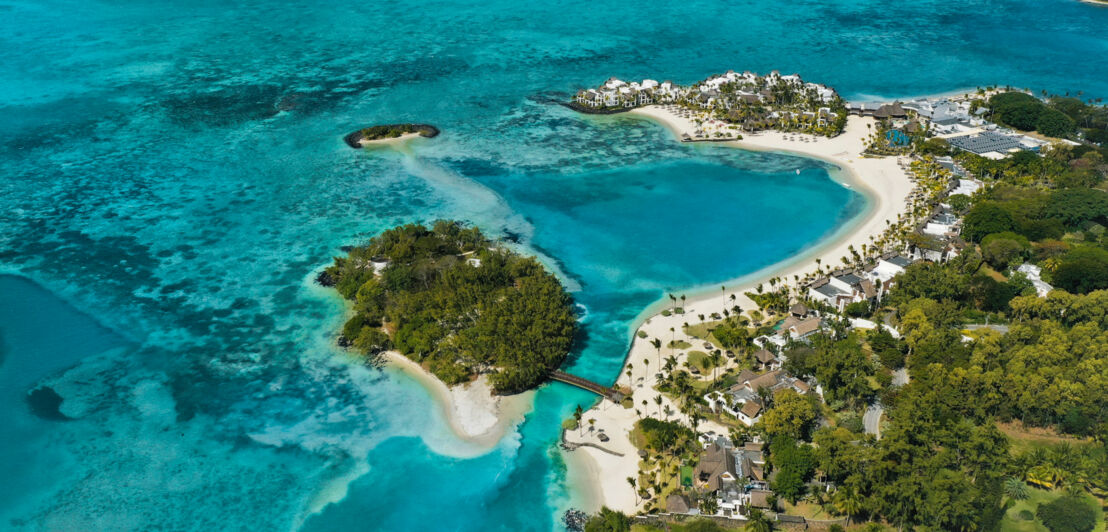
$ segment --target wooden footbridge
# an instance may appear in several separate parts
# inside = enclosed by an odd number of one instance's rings
[[[586,379],[565,372],[560,370],[554,370],[551,375],[551,379],[560,382],[574,386],[596,394],[620,404],[623,399],[623,393],[616,389],[611,387],[606,387]]]

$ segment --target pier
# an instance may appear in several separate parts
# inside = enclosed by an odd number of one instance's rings
[[[554,370],[551,374],[551,379],[560,382],[574,386],[596,394],[611,400],[616,403],[620,403],[623,398],[623,394],[614,388],[604,386],[583,378],[565,372],[560,370]]]

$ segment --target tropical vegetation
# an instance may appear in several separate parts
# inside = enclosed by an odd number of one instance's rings
[[[343,327],[340,342],[368,355],[392,348],[424,366],[447,384],[463,383],[479,374],[487,374],[496,393],[507,394],[519,392],[538,385],[565,360],[574,339],[576,321],[571,299],[554,276],[533,258],[521,256],[489,241],[477,228],[467,228],[456,222],[438,221],[430,228],[414,223],[386,231],[334,261],[322,276],[352,303],[353,313]]]

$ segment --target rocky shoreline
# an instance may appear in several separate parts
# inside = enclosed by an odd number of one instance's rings
[[[633,110],[638,107],[602,108],[596,108],[585,106],[573,101],[569,102],[558,102],[560,105],[584,114],[607,115],[625,113]]]
[[[408,124],[389,124],[372,126],[358,130],[348,134],[343,137],[344,141],[349,147],[357,149],[364,147],[363,143],[381,140],[387,140],[391,138],[400,138],[397,136],[384,136],[380,135],[374,136],[373,133],[384,133],[391,130],[396,131],[400,131],[406,134],[417,134],[422,137],[427,138],[432,138],[442,133],[437,127],[427,124],[422,124],[410,123]]]

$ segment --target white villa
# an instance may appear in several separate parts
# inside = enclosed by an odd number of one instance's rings
[[[813,300],[822,302],[841,312],[847,304],[861,301],[875,301],[879,295],[872,280],[860,276],[852,272],[845,272],[818,280],[809,285],[808,294]]]

